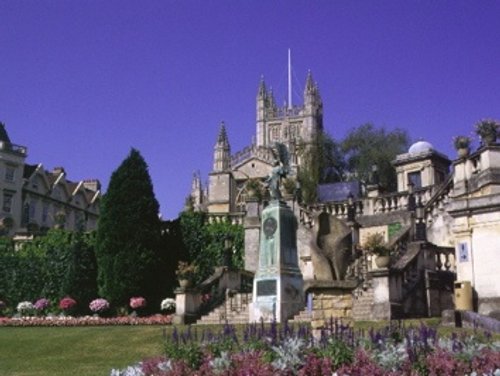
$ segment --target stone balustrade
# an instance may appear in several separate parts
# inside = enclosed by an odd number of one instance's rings
[[[456,267],[455,252],[454,248],[437,248],[434,253],[436,271],[456,272]]]

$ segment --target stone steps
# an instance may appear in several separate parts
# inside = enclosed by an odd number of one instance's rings
[[[373,303],[374,296],[372,287],[368,289],[363,291],[357,298],[353,298],[353,311],[352,318],[356,321],[363,321],[370,320],[372,315]]]
[[[237,293],[232,296],[227,297],[224,303],[206,315],[202,316],[196,323],[196,325],[225,324],[225,323],[232,324],[245,324],[249,322],[249,305],[252,300],[252,293]]]
[[[297,314],[290,320],[288,321],[291,323],[310,323],[312,319],[312,312],[309,312],[306,307],[305,309],[301,311]]]

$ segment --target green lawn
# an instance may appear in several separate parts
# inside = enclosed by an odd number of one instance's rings
[[[163,326],[115,326],[113,327],[70,327],[46,328],[42,327],[26,328],[16,328],[4,327],[0,328],[0,375],[5,376],[11,375],[22,376],[68,375],[89,376],[109,375],[111,368],[123,368],[146,357],[162,355],[162,344]]]
[[[52,376],[65,375],[91,376],[108,375],[112,368],[121,369],[147,357],[163,355],[163,330],[169,337],[174,326],[111,326],[109,327],[0,327],[0,376],[7,376],[36,376]],[[387,322],[358,322],[354,325],[356,329],[380,328],[388,324]],[[449,335],[454,331],[473,332],[469,329],[458,330],[453,328],[438,327],[440,335]],[[437,327],[440,319],[428,319],[423,321],[428,325]],[[406,320],[405,325],[419,326],[421,320]],[[219,331],[221,326],[209,326],[213,333]],[[237,325],[238,331],[242,331],[244,325]],[[183,331],[186,327],[180,326],[178,330]],[[500,335],[496,333],[495,338],[500,340]],[[207,327],[196,329],[202,332]]]

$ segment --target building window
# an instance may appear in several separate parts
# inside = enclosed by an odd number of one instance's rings
[[[4,192],[3,197],[3,203],[2,210],[7,213],[10,213],[12,209],[13,198],[13,194],[12,193]]]
[[[29,208],[29,220],[32,221],[35,219],[36,211],[36,203],[33,199],[30,203]]]
[[[11,182],[13,182],[15,178],[15,168],[11,166],[6,166],[5,173],[5,180]]]
[[[48,220],[49,206],[48,204],[44,203],[42,209],[42,222],[44,225],[47,221]]]
[[[412,184],[414,189],[417,189],[422,187],[421,176],[421,172],[419,171],[415,172],[408,173],[408,182]]]

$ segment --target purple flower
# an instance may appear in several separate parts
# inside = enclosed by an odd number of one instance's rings
[[[50,302],[48,299],[44,298],[39,298],[34,304],[34,308],[38,311],[42,311],[46,309],[50,306]]]

